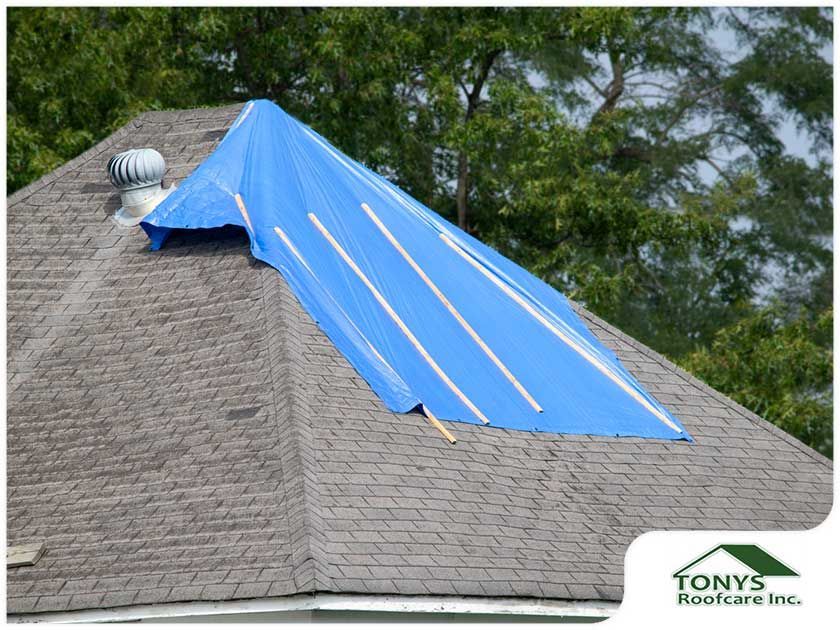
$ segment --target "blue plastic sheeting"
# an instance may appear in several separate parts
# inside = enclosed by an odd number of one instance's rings
[[[648,394],[584,325],[562,294],[449,223],[380,176],[342,154],[326,140],[267,100],[248,102],[214,153],[141,223],[157,250],[173,228],[211,228],[230,224],[244,227],[250,237],[252,255],[278,269],[306,310],[391,410],[405,413],[421,404],[441,419],[479,424],[478,410],[493,426],[531,431],[691,440],[679,421]],[[365,212],[360,204],[366,203],[381,222],[498,359],[502,368],[487,354]],[[429,354],[421,353],[365,284],[311,220],[312,212]],[[503,369],[543,408],[538,413]],[[496,279],[525,304],[505,293],[491,278]],[[430,365],[429,356],[449,380],[450,384]],[[441,235],[448,237],[461,253],[445,242]],[[287,245],[275,228],[287,236]]]

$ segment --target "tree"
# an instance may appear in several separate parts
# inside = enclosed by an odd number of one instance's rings
[[[762,310],[716,333],[711,347],[697,350],[682,361],[683,366],[714,387],[726,392],[738,402],[830,457],[833,443],[832,418],[833,413],[832,394],[833,359],[831,345],[832,313],[829,309],[817,315],[801,312],[792,318],[777,306]]]
[[[182,12],[154,11],[139,9],[114,10],[70,8],[63,9],[9,9],[8,16],[8,136],[7,187],[12,191],[53,169],[81,152],[141,112],[149,109],[192,106],[204,100],[199,67],[190,64],[189,44],[181,38],[188,21]]]
[[[659,217],[672,213],[705,222],[703,238],[669,244],[665,238],[650,242],[644,250],[644,267],[611,302],[591,293],[592,282],[567,286],[608,318],[628,323],[633,334],[676,357],[710,341],[715,330],[736,320],[749,306],[776,296],[791,303],[831,303],[825,276],[831,270],[831,251],[826,241],[832,230],[830,151],[832,98],[831,66],[821,51],[830,41],[831,13],[820,9],[761,9],[749,10],[667,9],[601,11],[584,9],[580,29],[591,35],[592,44],[580,50],[578,60],[571,64],[566,41],[544,52],[538,60],[569,115],[576,115],[584,127],[614,126],[611,153],[598,164],[604,171],[634,178],[633,199],[654,209]],[[793,120],[813,144],[812,161],[786,153],[778,128],[785,119]],[[636,262],[632,253],[617,258],[610,250],[607,260],[595,261],[598,271],[623,268]],[[728,53],[717,42],[728,38],[739,49]]]

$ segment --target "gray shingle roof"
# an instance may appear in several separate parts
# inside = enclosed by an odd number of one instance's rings
[[[697,443],[530,433],[453,423],[458,445],[451,446],[420,416],[391,414],[300,307],[278,272],[250,258],[244,233],[229,229],[176,235],[161,252],[149,252],[140,228],[120,228],[109,219],[120,202],[107,180],[104,166],[110,154],[133,147],[153,146],[167,158],[168,180],[181,180],[210,153],[240,108],[232,107],[143,115],[88,152],[8,199],[8,543],[46,541],[47,552],[35,566],[8,569],[8,609],[19,614],[148,603],[249,598],[319,591],[621,600],[624,552],[635,537],[651,529],[796,529],[816,526],[831,507],[831,462],[582,309],[582,316],[627,368],[686,425]]]

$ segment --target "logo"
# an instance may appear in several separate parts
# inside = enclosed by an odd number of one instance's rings
[[[677,582],[677,604],[683,606],[794,606],[802,604],[798,595],[787,592],[789,583],[779,578],[800,577],[796,571],[757,545],[749,544],[724,544],[715,547],[676,571],[672,576]]]

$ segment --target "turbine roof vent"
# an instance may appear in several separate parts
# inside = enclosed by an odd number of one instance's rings
[[[116,154],[109,159],[107,166],[110,181],[120,191],[122,206],[113,217],[119,224],[127,226],[137,225],[164,199],[175,189],[174,185],[166,189],[162,189],[162,182],[165,171],[165,160],[159,152],[151,148],[139,148]]]
[[[122,191],[161,183],[165,170],[165,161],[159,152],[150,148],[134,149],[117,154],[110,158],[108,165],[109,176],[112,184]]]

